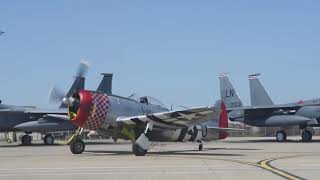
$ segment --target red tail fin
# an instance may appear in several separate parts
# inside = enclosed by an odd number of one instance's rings
[[[220,113],[219,128],[228,128],[228,116],[226,107],[223,101],[221,103],[220,111],[221,109]],[[224,132],[220,132],[219,135],[219,139],[225,139],[228,135],[228,133]]]
[[[219,127],[222,128],[228,128],[228,116],[226,107],[224,103],[225,102],[221,102],[220,112],[220,116]]]

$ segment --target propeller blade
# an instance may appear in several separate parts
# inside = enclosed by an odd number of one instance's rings
[[[53,86],[50,90],[48,100],[49,98],[49,103],[57,103],[70,104],[72,101],[73,100],[68,97],[66,97],[67,94],[62,91],[62,90],[55,86]],[[90,65],[88,61],[82,60],[81,60],[77,70],[76,77],[79,78],[84,78],[88,70]],[[78,82],[76,81],[75,81],[71,88],[74,89],[75,89],[77,85],[74,84]]]
[[[89,62],[84,60],[81,60],[79,65],[78,68],[77,72],[76,77],[85,77],[86,74],[90,66]]]
[[[65,97],[65,93],[61,90],[55,86],[54,86],[50,89],[49,94],[49,102],[52,103],[61,103],[64,97]]]

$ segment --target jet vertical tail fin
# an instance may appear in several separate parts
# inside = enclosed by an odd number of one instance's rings
[[[101,75],[103,75],[103,78],[100,84],[97,89],[97,91],[103,92],[107,94],[112,94],[112,82],[113,74],[102,73]]]
[[[226,74],[221,74],[219,78],[220,80],[220,87],[221,99],[225,104],[227,109],[231,109],[236,108],[243,107],[243,104],[237,92],[234,88],[231,82],[228,77],[228,74],[224,73]]]
[[[271,98],[258,77],[261,74],[252,74],[254,75],[249,75],[250,92],[251,100],[251,105],[254,106],[261,106],[274,105],[274,104]]]

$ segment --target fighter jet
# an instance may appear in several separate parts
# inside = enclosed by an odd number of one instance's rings
[[[24,131],[26,134],[22,136],[21,141],[23,145],[30,145],[32,140],[31,136],[28,135],[34,132],[38,132],[46,135],[44,138],[44,144],[54,144],[54,137],[48,132],[61,131],[69,131],[75,130],[76,127],[68,121],[67,114],[67,110],[65,104],[61,103],[60,108],[53,110],[47,110],[38,108],[34,106],[16,106],[10,105],[0,104],[0,131],[5,132],[9,132]],[[87,63],[81,60],[77,74],[73,83],[66,97],[70,97],[73,93],[85,88],[84,87],[85,80],[84,75],[88,67]]]
[[[308,127],[318,127],[319,125],[318,119],[320,118],[320,100],[316,99],[308,101],[300,101],[296,103],[292,103],[280,105],[274,105],[273,102],[261,83],[258,78],[259,74],[251,75],[249,76],[250,84],[252,106],[243,106],[239,96],[229,79],[227,74],[223,74],[220,76],[221,94],[221,99],[226,103],[230,120],[233,121],[242,122],[249,125],[259,127],[279,127],[282,129],[276,133],[276,141],[281,142],[286,141],[287,135],[284,129],[287,127],[298,126],[302,129],[302,141],[307,142],[312,140],[312,133],[308,129]]]
[[[78,132],[70,142],[70,149],[73,154],[80,154],[84,152],[85,148],[85,144],[77,135],[84,129],[92,130],[102,134],[122,139],[129,140],[132,142],[132,152],[137,156],[144,156],[151,147],[152,142],[183,142],[190,141],[199,143],[199,151],[203,148],[202,140],[214,140],[226,138],[228,132],[243,131],[227,127],[228,121],[225,105],[221,102],[221,106],[191,108],[183,110],[170,110],[163,105],[156,99],[148,96],[136,97],[135,96],[127,97],[111,94],[102,93],[97,91],[80,90],[71,97],[66,99],[64,103],[68,105],[68,114],[70,119],[73,124],[79,127]],[[206,123],[213,119],[220,119],[219,126],[212,126]]]

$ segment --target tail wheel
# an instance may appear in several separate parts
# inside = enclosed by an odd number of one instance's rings
[[[304,130],[302,133],[302,141],[304,142],[308,142],[312,141],[312,133],[308,130]]]
[[[132,149],[133,153],[137,156],[145,156],[147,152],[147,150],[142,149],[140,146],[134,143],[133,142]]]
[[[70,145],[70,149],[73,154],[82,154],[84,152],[85,148],[85,144],[81,139],[77,139],[73,141],[72,141]]]

